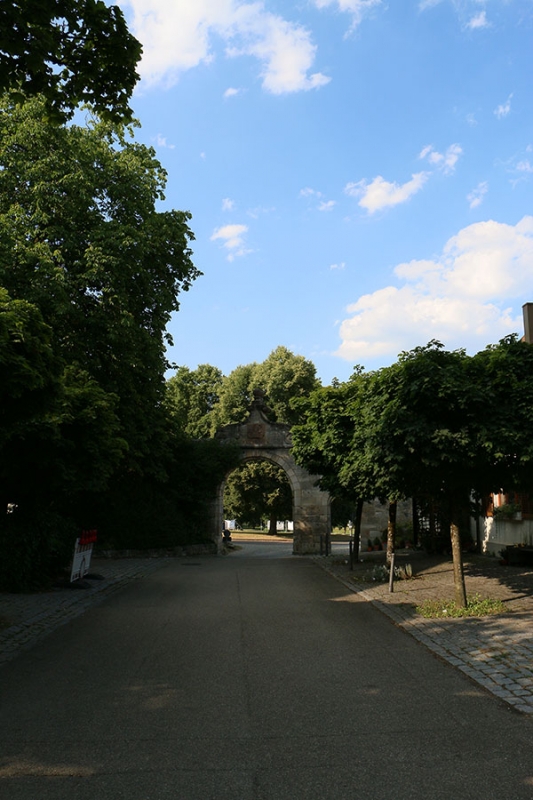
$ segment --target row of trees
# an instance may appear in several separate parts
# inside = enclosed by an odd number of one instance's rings
[[[466,599],[461,557],[460,523],[465,511],[468,519],[471,500],[502,489],[528,490],[533,482],[533,348],[513,335],[471,357],[462,350],[447,351],[436,341],[402,354],[396,364],[371,373],[356,369],[347,383],[317,389],[309,397],[298,402],[296,408],[303,420],[292,429],[295,459],[310,471],[322,475],[321,485],[335,496],[353,501],[360,514],[362,502],[378,497],[390,505],[387,551],[390,558],[394,540],[395,503],[402,498],[421,497],[438,505],[450,522],[457,602],[464,606]]]
[[[191,261],[189,213],[155,210],[163,196],[166,175],[152,148],[137,144],[126,127],[92,117],[85,126],[60,124],[49,116],[46,99],[37,98],[21,103],[8,94],[0,102],[0,509],[0,585],[24,589],[46,579],[69,560],[76,535],[82,527],[99,528],[101,543],[110,547],[163,546],[181,543],[187,535],[198,537],[206,527],[200,513],[209,487],[220,480],[233,456],[210,442],[195,442],[176,426],[165,402],[166,347],[170,341],[166,329],[171,314],[179,309],[179,297],[200,274]],[[16,512],[5,515],[7,505]]]

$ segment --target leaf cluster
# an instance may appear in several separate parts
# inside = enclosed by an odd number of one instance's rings
[[[115,5],[109,6],[101,0],[5,0],[0,6],[0,93],[11,91],[12,98],[18,102],[38,95],[44,98],[48,119],[60,123],[70,119],[79,104],[89,104],[104,119],[114,122],[130,122],[132,113],[128,103],[138,78],[136,65],[141,56],[142,46],[128,30],[122,11]]]

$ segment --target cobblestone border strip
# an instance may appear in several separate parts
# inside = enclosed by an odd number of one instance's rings
[[[509,616],[429,620],[415,615],[413,611],[394,604],[388,604],[373,597],[363,584],[346,580],[315,556],[315,563],[351,591],[371,603],[398,626],[441,658],[457,668],[482,687],[524,714],[533,715],[533,634],[531,630],[518,629],[511,631],[513,619]]]
[[[19,652],[29,649],[53,631],[84,613],[88,609],[98,605],[127,584],[149,575],[169,563],[169,558],[155,559],[136,559],[105,576],[103,580],[96,580],[90,589],[66,589],[39,595],[26,595],[21,603],[26,603],[28,610],[21,621],[0,631],[0,665],[12,660]],[[15,596],[17,604],[20,605],[19,596]]]

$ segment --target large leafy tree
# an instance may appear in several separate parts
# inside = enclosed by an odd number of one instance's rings
[[[490,402],[483,385],[473,378],[471,360],[463,350],[446,351],[439,342],[433,341],[427,345],[402,354],[397,363],[379,372],[367,400],[370,410],[365,436],[368,454],[375,456],[380,469],[388,471],[390,488],[399,496],[424,496],[437,503],[450,523],[450,535],[453,561],[456,602],[461,605],[467,604],[461,550],[460,525],[468,511],[471,491],[491,480],[491,463],[487,456],[483,432]]]
[[[333,386],[319,388],[297,403],[295,407],[300,417],[300,423],[292,428],[293,454],[297,462],[313,473],[321,476],[319,482],[322,489],[329,491],[337,508],[343,508],[345,520],[349,518],[354,521],[354,534],[359,547],[363,503],[374,499],[385,488],[379,483],[375,461],[365,454],[359,434],[364,430],[363,415],[366,408],[365,401],[368,384],[372,377],[356,367],[349,381],[345,383],[334,382]]]
[[[0,5],[0,94],[11,89],[13,98],[20,101],[38,95],[44,97],[48,117],[62,122],[70,118],[79,103],[89,104],[104,118],[114,121],[131,121],[131,112],[128,103],[137,80],[136,65],[141,55],[141,44],[129,33],[121,9],[115,5],[109,6],[101,0],[4,0]]]
[[[218,427],[228,424],[244,421],[249,413],[254,389],[260,388],[265,391],[271,421],[289,424],[294,424],[298,417],[298,413],[292,406],[297,399],[305,397],[314,389],[320,385],[316,375],[316,368],[311,361],[293,353],[285,346],[279,346],[262,362],[239,366],[224,379],[220,388],[219,400],[213,418],[214,425]]]
[[[249,413],[253,397],[254,382],[253,373],[256,366],[256,362],[246,365],[239,365],[229,375],[225,377],[220,388],[218,402],[214,410],[213,421],[215,429],[224,425],[245,421]]]
[[[69,558],[76,531],[69,520],[72,515],[78,516],[84,497],[102,491],[121,458],[126,444],[119,434],[120,424],[116,413],[117,397],[106,392],[86,373],[73,365],[66,365],[52,350],[50,329],[35,306],[23,300],[11,300],[4,289],[0,291],[0,587],[11,589],[30,589],[47,580],[52,572]],[[15,509],[15,513],[5,515],[8,508]]]
[[[434,499],[449,517],[457,602],[464,605],[466,600],[461,554],[459,523],[472,489],[489,485],[495,478],[494,468],[496,460],[487,443],[487,421],[495,409],[489,392],[490,382],[476,380],[470,360],[462,350],[447,352],[438,341],[427,345],[402,354],[397,363],[343,386],[312,395],[313,403],[307,411],[305,424],[295,429],[295,454],[303,464],[324,474],[323,483],[334,491],[338,485],[366,498],[377,496],[390,502],[390,512],[388,552],[392,547],[395,501],[403,497],[422,495]]]
[[[119,127],[96,121],[85,127],[61,127],[47,123],[44,103],[37,99],[17,108],[6,98],[0,114],[0,285],[5,286],[13,299],[24,299],[38,307],[52,331],[51,343],[56,355],[84,370],[106,391],[119,396],[118,412],[128,444],[131,467],[157,459],[156,441],[161,423],[161,404],[164,392],[166,329],[171,313],[179,309],[178,293],[187,290],[199,273],[191,262],[189,216],[188,212],[156,210],[156,202],[163,198],[166,174],[151,149],[129,140]]]
[[[107,519],[111,508],[138,508],[142,498],[139,483],[161,501],[184,447],[171,428],[164,404],[167,336],[166,327],[172,313],[180,307],[178,298],[200,274],[191,262],[189,213],[156,210],[157,201],[162,200],[166,176],[152,149],[136,144],[122,126],[95,120],[84,126],[61,127],[49,120],[45,102],[38,98],[19,106],[8,96],[0,104],[0,350],[0,372],[4,372],[4,416],[0,421],[0,478],[2,498],[19,503],[18,513],[0,522],[5,535],[0,545],[8,549],[15,534],[27,556],[37,520],[42,528],[41,558],[28,559],[37,565],[51,563],[49,556],[58,547],[55,531],[66,530],[72,543],[72,527]],[[154,504],[150,522],[143,529],[146,539],[161,530],[160,502]],[[128,546],[128,531],[123,531],[122,546]]]
[[[266,392],[268,406],[272,410],[275,421],[294,425],[298,418],[298,414],[293,405],[299,398],[307,396],[320,385],[313,362],[300,355],[295,355],[287,347],[279,346],[261,363],[256,365],[251,373],[252,389],[261,388]]]
[[[178,429],[195,438],[200,438],[212,435],[216,426],[215,419],[216,409],[223,380],[222,372],[217,368],[207,364],[202,364],[195,371],[185,367],[179,367],[174,375],[167,381],[166,404],[173,419]]]

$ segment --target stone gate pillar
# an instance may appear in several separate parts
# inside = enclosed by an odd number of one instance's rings
[[[329,494],[319,489],[315,484],[318,477],[311,475],[301,468],[297,467],[298,473],[298,480],[293,491],[294,515],[294,529],[293,554],[319,554],[321,549],[321,538],[325,541],[325,537],[330,533],[330,499]]]

